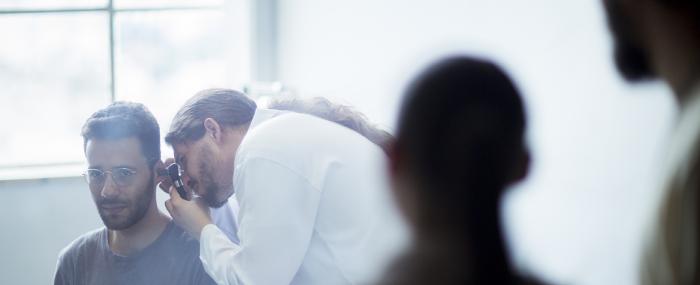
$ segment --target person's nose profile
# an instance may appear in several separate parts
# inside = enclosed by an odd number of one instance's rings
[[[104,185],[102,186],[101,195],[102,197],[107,198],[111,198],[116,196],[118,192],[118,188],[116,184],[112,178],[111,175],[107,175],[105,179]]]

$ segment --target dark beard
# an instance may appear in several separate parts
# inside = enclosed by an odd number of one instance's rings
[[[201,197],[205,200],[205,201],[209,207],[215,208],[219,208],[226,204],[228,200],[229,199],[224,199],[220,201],[218,200],[217,195],[217,191],[216,187],[210,187],[207,191],[205,195]]]
[[[648,51],[643,48],[639,42],[639,38],[634,33],[633,24],[630,18],[624,12],[618,1],[614,0],[606,0],[604,4],[608,20],[609,27],[613,36],[614,46],[614,57],[617,69],[626,80],[631,81],[637,81],[648,80],[656,78],[656,74],[651,66]]]
[[[218,192],[222,192],[225,190],[216,183],[213,176],[211,171],[204,171],[200,177],[203,177],[205,180],[201,182],[207,181],[207,184],[200,184],[201,187],[205,188],[205,193],[201,196],[205,201],[209,207],[215,208],[219,208],[228,202],[228,197],[224,198],[226,199],[219,200]]]
[[[103,203],[115,202],[117,201],[107,201],[103,200],[98,202],[98,213],[99,213],[104,225],[111,230],[123,230],[132,226],[141,220],[145,215],[155,195],[155,185],[153,176],[152,175],[147,185],[148,189],[144,189],[141,194],[133,200],[133,208],[130,204],[128,208],[130,213],[123,222],[119,222],[112,220],[100,211],[99,205]]]
[[[218,192],[223,192],[224,190],[216,181],[213,174],[216,171],[207,162],[213,161],[214,158],[212,153],[207,149],[203,149],[200,154],[201,159],[200,168],[200,181],[196,181],[199,187],[205,188],[199,190],[205,190],[203,195],[201,196],[210,208],[219,208],[228,202],[228,195],[225,199],[219,200]]]

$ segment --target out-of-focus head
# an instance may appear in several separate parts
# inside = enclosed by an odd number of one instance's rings
[[[661,37],[657,34],[671,32],[694,31],[686,37],[700,36],[700,1],[692,0],[603,0],[609,27],[613,37],[615,62],[619,72],[628,80],[637,81],[656,78],[658,72],[653,65],[652,55],[660,49],[665,49],[668,47],[655,42]],[[659,28],[658,21],[666,22],[673,21],[678,29],[670,31]]]
[[[107,228],[114,230],[122,230],[130,227],[142,219],[150,207],[156,207],[153,201],[157,176],[156,168],[161,167],[160,158],[160,138],[158,122],[143,104],[124,102],[116,102],[96,112],[87,119],[82,129],[85,155],[89,166],[85,174],[91,192],[101,218]]]
[[[523,104],[519,92],[504,71],[493,63],[480,59],[468,57],[451,57],[438,62],[417,77],[406,91],[399,117],[396,141],[390,156],[394,188],[401,207],[413,224],[430,223],[441,223],[435,219],[464,216],[466,209],[493,206],[499,200],[503,190],[508,185],[525,177],[529,160],[529,155],[524,142],[526,124]]]
[[[255,113],[256,103],[244,94],[234,90],[226,89],[208,89],[199,92],[185,103],[183,107],[178,111],[173,120],[165,141],[173,147],[176,161],[183,167],[185,175],[184,182],[197,194],[203,197],[211,207],[221,207],[233,193],[233,166],[235,158],[235,153]]]

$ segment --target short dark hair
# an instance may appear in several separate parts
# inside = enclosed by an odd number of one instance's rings
[[[84,140],[84,151],[89,140],[94,139],[118,139],[136,137],[140,142],[142,152],[150,168],[161,158],[160,145],[160,135],[159,126],[156,119],[152,114],[143,104],[130,102],[114,102],[108,106],[92,114],[83,125],[81,133]]]
[[[250,123],[255,113],[257,106],[255,102],[242,93],[231,89],[207,89],[199,92],[187,101],[182,108],[178,111],[173,120],[169,131],[165,138],[166,142],[171,145],[179,143],[189,142],[198,140],[205,134],[204,121],[207,118],[212,118],[222,125],[230,127],[236,127]]]

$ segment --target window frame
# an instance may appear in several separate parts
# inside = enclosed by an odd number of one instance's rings
[[[117,0],[108,0],[104,6],[91,6],[87,3],[84,7],[72,8],[14,8],[10,9],[6,8],[0,8],[0,17],[10,15],[55,14],[100,13],[105,13],[108,18],[106,29],[106,34],[108,38],[109,49],[108,53],[109,59],[108,65],[109,79],[109,102],[114,102],[116,99],[116,70],[115,61],[116,45],[115,36],[117,27],[116,26],[115,19],[118,14],[163,11],[188,11],[207,10],[212,11],[225,9],[230,0],[224,0],[221,4],[164,6],[163,4],[155,4],[147,7],[121,8],[117,8],[114,2]],[[10,165],[0,165],[0,181],[4,181],[69,177],[80,177],[80,172],[84,167],[84,162],[72,161],[41,164],[27,163],[21,163]]]

